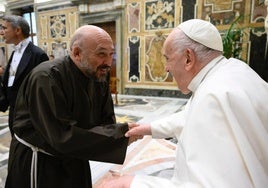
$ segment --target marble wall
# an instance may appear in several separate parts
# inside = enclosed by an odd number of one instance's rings
[[[130,0],[126,2],[126,19],[127,25],[126,29],[125,42],[126,48],[128,49],[124,59],[128,61],[124,63],[127,69],[126,82],[126,88],[131,88],[133,85],[142,87],[145,86],[156,89],[162,89],[163,85],[167,88],[173,89],[176,85],[170,74],[165,71],[165,59],[161,52],[163,44],[168,34],[179,22],[180,13],[179,9],[180,5],[180,1],[172,0],[160,0],[149,1],[135,0],[137,1]]]
[[[167,36],[173,28],[183,21],[194,18],[207,20],[215,24],[223,37],[235,19],[240,18],[236,26],[243,31],[239,38],[237,45],[243,49],[236,55],[250,65],[264,80],[268,81],[267,36],[264,24],[266,18],[267,12],[265,0],[223,0],[225,1],[214,0],[120,0],[92,2],[88,1],[78,1],[74,0],[68,1],[59,0],[54,2],[34,4],[37,17],[38,34],[39,44],[49,54],[53,54],[56,56],[67,54],[70,36],[79,25],[96,23],[115,22],[116,38],[116,77],[121,81],[117,83],[118,92],[122,94],[152,95],[163,96],[188,97],[181,94],[178,90],[175,82],[171,75],[164,71],[165,61],[161,53],[163,44]]]
[[[126,6],[126,20],[127,24],[125,42],[128,50],[124,59],[128,61],[123,64],[126,66],[126,91],[132,94],[140,93],[142,88],[150,89],[154,87],[154,91],[163,88],[169,90],[177,87],[172,77],[164,71],[165,60],[161,54],[161,50],[163,43],[169,32],[181,22],[189,19],[196,18],[207,20],[214,24],[219,30],[223,37],[234,21],[239,18],[237,26],[242,32],[238,41],[238,45],[243,49],[236,56],[247,63],[267,81],[267,77],[268,68],[265,61],[266,45],[266,35],[264,27],[264,22],[267,12],[263,0],[227,0],[223,1],[213,0],[152,0],[148,1],[134,0],[128,0]]]
[[[69,44],[71,36],[78,27],[78,15],[76,6],[75,7],[68,8],[57,10],[41,11],[37,13],[38,27],[38,41],[39,45],[43,50],[47,52],[48,55],[54,55],[55,58],[66,55],[68,54]]]

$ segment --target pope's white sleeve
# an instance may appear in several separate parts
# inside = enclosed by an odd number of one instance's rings
[[[184,124],[184,111],[179,111],[181,112],[175,113],[169,116],[159,120],[151,122],[151,126],[152,136],[154,138],[165,138],[176,137],[178,138],[180,134]]]

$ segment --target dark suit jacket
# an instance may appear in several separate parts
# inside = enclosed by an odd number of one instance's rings
[[[13,134],[12,128],[13,120],[13,115],[17,94],[20,86],[24,79],[32,69],[42,62],[46,61],[49,59],[47,55],[43,50],[36,46],[31,42],[30,42],[26,48],[23,54],[20,62],[18,66],[13,85],[12,87],[8,88],[8,83],[10,64],[11,64],[14,53],[14,51],[12,54],[9,60],[4,73],[1,81],[0,94],[0,111],[1,111],[5,112],[8,108],[9,106],[9,125],[11,133]]]

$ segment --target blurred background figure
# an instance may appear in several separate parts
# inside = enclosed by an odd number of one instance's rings
[[[47,54],[40,48],[34,45],[30,40],[29,35],[30,31],[30,27],[27,21],[23,17],[14,15],[12,15],[3,17],[2,27],[0,31],[0,35],[2,35],[3,39],[6,44],[14,44],[14,50],[11,55],[9,59],[4,73],[2,77],[1,83],[0,94],[0,111],[4,112],[9,109],[9,126],[12,136],[13,134],[12,128],[13,120],[13,114],[18,91],[20,86],[24,79],[33,68],[40,63],[48,60]]]

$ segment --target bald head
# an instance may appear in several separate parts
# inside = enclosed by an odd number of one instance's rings
[[[71,40],[70,47],[70,56],[73,61],[82,72],[88,77],[94,76],[96,78],[100,81],[105,81],[108,73],[111,67],[113,58],[114,51],[114,47],[113,42],[110,36],[107,32],[100,28],[96,26],[90,25],[86,25],[77,29],[74,34]]]
[[[112,43],[112,40],[109,34],[104,30],[96,26],[92,25],[85,25],[83,26],[82,26],[76,30],[71,40],[70,46],[71,50],[74,45],[77,46],[77,45],[83,48],[87,46],[97,46],[97,44],[104,40],[111,41]]]

